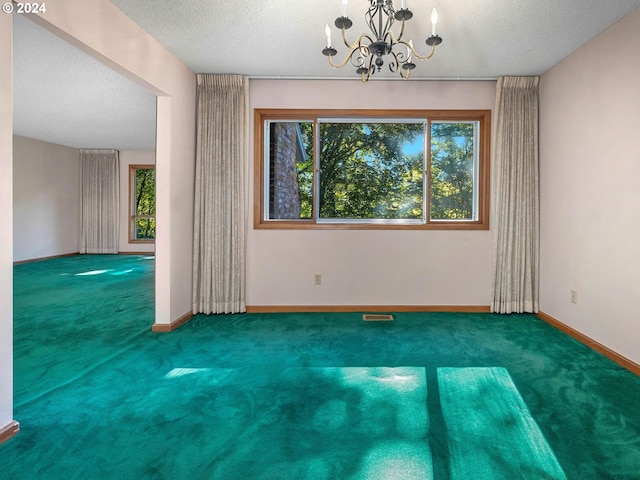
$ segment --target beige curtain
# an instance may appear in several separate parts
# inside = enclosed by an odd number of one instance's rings
[[[119,206],[119,155],[117,150],[105,149],[80,149],[81,171],[81,233],[79,253],[84,254],[116,254],[119,250],[119,223],[120,219]]]
[[[248,97],[249,78],[236,75],[197,75],[197,129],[196,152],[196,179],[194,216],[193,313],[237,313],[246,311],[245,292],[245,251],[247,220],[248,167],[248,122],[249,118]]]
[[[539,207],[538,152],[538,77],[503,77],[498,80],[496,104],[496,123],[494,133],[493,184],[493,231],[493,257],[494,263],[492,312],[509,313],[538,312],[539,291]]]

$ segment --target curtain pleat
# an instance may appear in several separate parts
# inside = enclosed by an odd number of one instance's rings
[[[494,224],[493,251],[494,266],[491,311],[499,313],[510,313],[537,312],[539,296],[539,179],[538,156],[538,77],[503,77],[498,80],[496,104],[496,124],[494,140],[493,176],[494,180],[493,219]]]
[[[197,112],[196,175],[194,217],[193,300],[193,313],[238,313],[246,311],[245,290],[246,239],[247,217],[248,113],[248,78],[237,75],[201,75],[197,75]]]
[[[119,250],[119,224],[120,220],[119,203],[119,154],[117,150],[105,149],[80,149],[81,167],[81,233],[79,253],[84,254],[116,254]]]

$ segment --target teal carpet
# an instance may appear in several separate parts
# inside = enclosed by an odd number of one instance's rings
[[[140,256],[79,256],[15,266],[15,417],[21,424],[21,433],[0,446],[0,479],[501,479],[640,479],[640,379],[530,315],[501,316],[488,314],[398,313],[394,322],[363,322],[360,314],[260,314],[197,316],[174,333],[153,334],[153,259]]]

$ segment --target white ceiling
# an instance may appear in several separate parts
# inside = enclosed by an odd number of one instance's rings
[[[14,15],[14,134],[79,148],[155,149],[156,97],[147,91],[41,27],[19,15]]]
[[[321,51],[327,43],[323,28],[341,14],[341,0],[110,0],[115,5],[197,73],[236,73],[254,77],[287,78],[358,78],[351,68],[331,69]],[[413,11],[415,17],[407,23],[405,38],[412,38],[420,54],[428,52],[424,40],[430,33],[430,11],[435,6],[439,14],[438,32],[444,40],[431,61],[417,63],[411,79],[494,79],[503,75],[538,75],[544,72],[631,11],[640,6],[639,0],[407,0],[407,7]],[[76,147],[135,149],[153,148],[155,131],[155,97],[143,89],[26,19],[16,16],[14,26],[14,130],[16,134]],[[350,0],[347,13],[355,25],[347,32],[350,40],[366,30],[363,17],[369,0]],[[333,46],[338,49],[338,59],[347,51],[333,26]],[[377,78],[398,78],[387,72],[379,72]]]

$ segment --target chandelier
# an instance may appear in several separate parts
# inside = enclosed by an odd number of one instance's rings
[[[333,57],[337,54],[337,50],[331,46],[331,28],[326,24],[325,31],[328,46],[321,51],[328,58],[329,64],[335,68],[342,68],[349,63],[356,68],[356,73],[360,75],[363,82],[367,82],[374,73],[381,70],[385,62],[385,57],[389,56],[388,67],[391,72],[398,73],[404,79],[409,79],[412,70],[416,67],[413,59],[428,60],[434,55],[436,47],[442,42],[442,38],[436,34],[436,28],[438,17],[436,9],[432,10],[431,17],[432,29],[431,36],[426,39],[426,44],[431,47],[431,51],[425,56],[418,55],[411,40],[407,41],[403,39],[405,23],[413,17],[413,13],[406,7],[406,0],[402,0],[400,9],[395,11],[392,0],[369,0],[370,5],[364,17],[372,34],[364,33],[357,37],[354,43],[350,44],[346,37],[346,32],[352,25],[352,21],[346,15],[348,0],[342,0],[342,16],[336,18],[334,24],[342,33],[342,39],[349,50],[343,62],[339,64],[333,63]],[[401,22],[399,34],[397,39],[391,30],[395,20]]]

